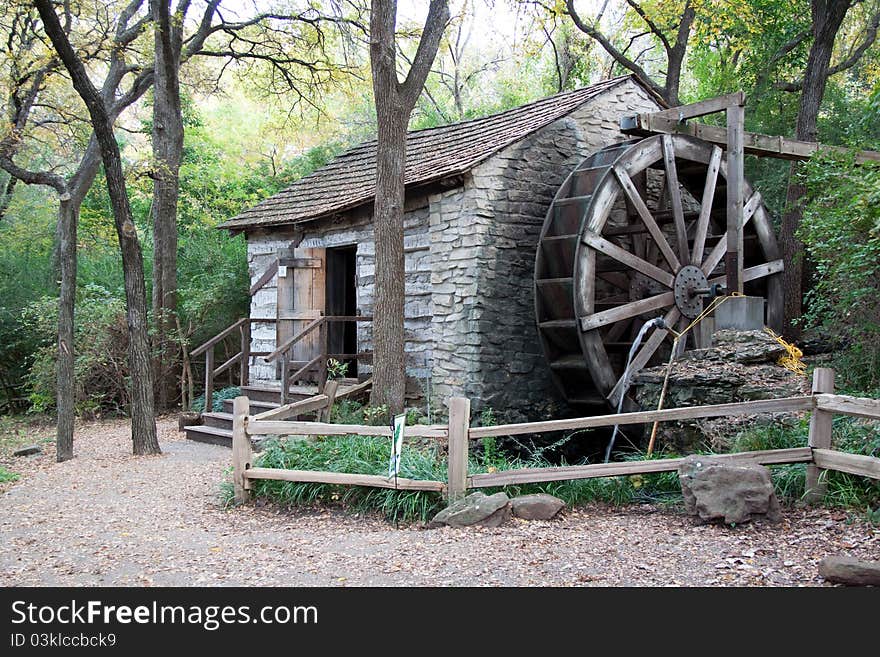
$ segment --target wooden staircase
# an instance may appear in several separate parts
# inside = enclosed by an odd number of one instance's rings
[[[223,412],[214,411],[201,413],[202,424],[184,427],[187,439],[205,443],[232,447],[233,399],[225,399],[223,403]],[[261,385],[241,386],[241,394],[249,398],[251,412],[257,413],[278,408],[281,404],[281,384],[272,385],[269,381]],[[289,403],[305,400],[318,394],[318,387],[314,385],[296,385],[290,387],[287,399]],[[363,386],[355,379],[342,379],[337,398],[344,398],[352,391]]]

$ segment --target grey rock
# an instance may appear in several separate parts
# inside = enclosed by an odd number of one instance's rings
[[[497,527],[510,518],[511,510],[510,499],[505,493],[501,492],[488,496],[481,492],[475,492],[455,502],[435,515],[428,525],[429,529],[446,525],[454,527],[476,526]]]
[[[35,444],[18,449],[13,452],[13,456],[17,457],[21,457],[33,455],[42,453],[42,448],[38,445]]]
[[[720,459],[698,455],[692,455],[687,457],[678,469],[678,473],[684,499],[686,513],[698,517],[705,522],[722,520],[726,524],[742,523],[757,517],[764,517],[773,522],[781,521],[781,514],[768,469],[758,464],[738,462],[727,459]]]
[[[819,564],[819,575],[829,581],[848,585],[863,586],[880,586],[880,562],[874,561],[864,561],[850,557],[840,556],[825,557]]]
[[[543,493],[515,497],[511,501],[512,515],[518,518],[529,520],[549,520],[556,516],[561,509],[565,507],[565,502],[554,496]]]

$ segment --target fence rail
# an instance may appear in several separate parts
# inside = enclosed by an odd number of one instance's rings
[[[536,468],[469,474],[467,469],[469,442],[482,437],[612,426],[616,425],[789,411],[811,411],[809,441],[806,447],[723,454],[712,457],[763,464],[808,463],[805,499],[812,503],[824,496],[824,481],[819,476],[822,470],[833,470],[880,479],[880,459],[830,450],[833,413],[880,420],[880,401],[833,394],[833,370],[818,367],[814,372],[812,395],[807,396],[557,420],[470,428],[470,401],[462,398],[450,398],[448,425],[406,426],[405,437],[429,438],[448,441],[448,469],[446,482],[391,478],[375,475],[277,469],[252,467],[253,454],[250,437],[256,435],[348,435],[390,437],[393,431],[389,427],[281,420],[270,411],[256,416],[249,416],[249,399],[237,397],[234,402],[233,465],[236,502],[248,500],[252,480],[267,479],[443,492],[451,499],[459,498],[469,489],[542,482],[676,471],[684,458],[655,459],[589,465]]]

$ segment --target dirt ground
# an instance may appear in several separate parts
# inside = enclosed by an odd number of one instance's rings
[[[21,475],[18,481],[0,485],[0,586],[204,586],[227,585],[262,586],[827,586],[817,574],[817,563],[823,556],[841,554],[870,559],[880,559],[880,531],[856,514],[844,511],[785,509],[785,520],[777,526],[759,522],[734,527],[698,525],[674,510],[643,506],[613,508],[597,505],[568,511],[562,518],[548,522],[516,521],[499,529],[427,530],[414,526],[397,528],[381,519],[346,515],[338,510],[292,511],[269,505],[224,509],[220,497],[220,484],[228,475],[229,449],[186,441],[171,417],[159,421],[161,457],[130,456],[129,425],[124,421],[91,422],[78,426],[75,441],[76,459],[55,464],[51,427],[34,427],[0,436],[0,465]],[[12,445],[43,440],[44,453],[35,457],[11,458]]]

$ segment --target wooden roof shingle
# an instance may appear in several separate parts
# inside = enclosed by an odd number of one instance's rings
[[[561,93],[496,114],[439,127],[411,131],[407,137],[405,183],[407,187],[426,184],[465,173],[495,153],[568,114],[595,97],[634,77],[628,75],[601,82],[581,89]],[[240,230],[301,223],[349,210],[373,201],[375,194],[376,140],[361,144],[337,156],[327,164],[295,182],[290,186],[220,225],[222,229]]]

